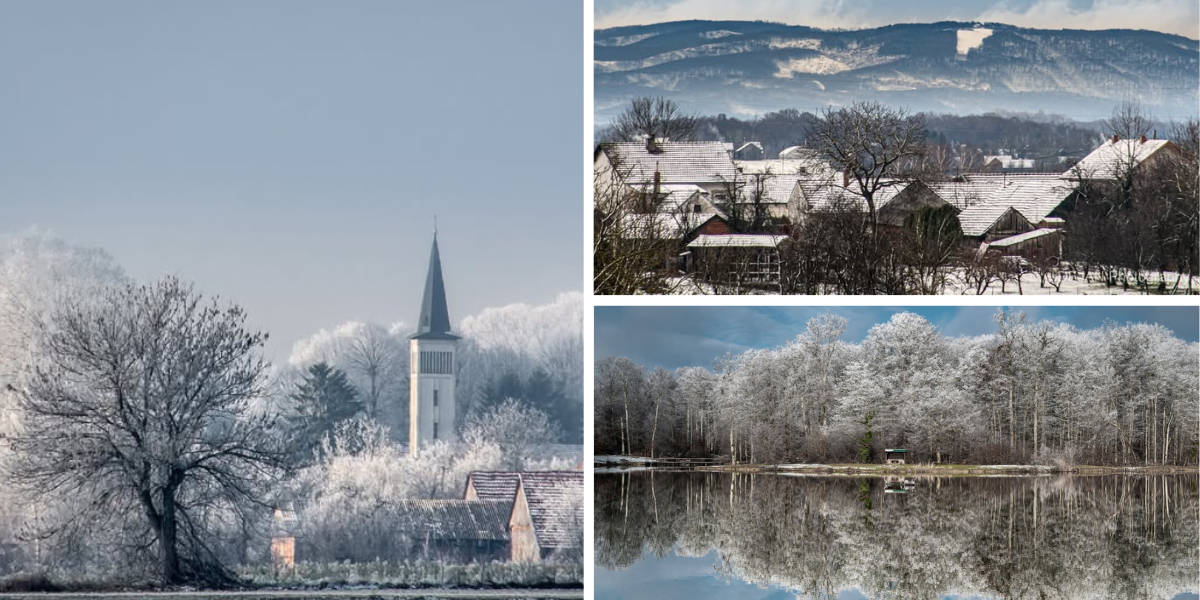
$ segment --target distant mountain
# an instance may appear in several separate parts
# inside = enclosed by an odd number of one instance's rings
[[[893,25],[872,29],[842,31],[760,22],[724,21],[683,21],[594,31],[595,108],[597,124],[607,123],[631,97],[642,95],[667,96],[681,102],[688,111],[746,116],[786,108],[809,110],[868,98],[917,111],[969,114],[1000,110],[1059,113],[1082,121],[1106,116],[1118,101],[1133,96],[1158,117],[1188,117],[1200,114],[1200,42],[1180,36],[1141,30],[1039,30],[1000,24],[949,22]]]

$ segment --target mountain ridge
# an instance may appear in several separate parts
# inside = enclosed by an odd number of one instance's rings
[[[901,23],[872,28],[832,30],[762,21],[711,21],[693,20],[611,28],[594,31],[594,68],[597,124],[607,122],[633,95],[669,96],[693,111],[705,114],[730,113],[744,116],[786,108],[813,108],[870,99],[923,111],[967,114],[999,110],[1056,112],[1083,119],[1106,115],[1118,101],[1133,97],[1158,116],[1186,118],[1200,113],[1200,41],[1177,35],[1145,30],[1034,29],[999,23],[944,21],[932,23]]]

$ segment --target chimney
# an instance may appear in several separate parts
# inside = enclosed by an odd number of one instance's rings
[[[1147,138],[1145,135],[1141,135],[1140,138],[1140,143],[1144,144],[1145,143],[1147,142]]]
[[[1113,134],[1112,139],[1112,143],[1115,144],[1119,141],[1119,137],[1117,134]]]
[[[844,170],[846,171],[843,171],[843,187],[848,187],[849,185],[850,179],[850,175],[848,170]]]
[[[646,137],[646,146],[647,152],[652,153],[660,153],[662,150],[655,136],[652,134]]]
[[[661,184],[661,174],[656,165],[656,170],[654,173],[654,182],[653,193],[656,202],[660,194]]]

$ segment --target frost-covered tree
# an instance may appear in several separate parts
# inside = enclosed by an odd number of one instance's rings
[[[44,354],[17,389],[24,426],[11,443],[17,454],[13,480],[31,496],[49,504],[65,499],[86,501],[67,521],[50,524],[52,534],[123,520],[137,527],[129,534],[147,549],[153,549],[159,579],[166,583],[227,580],[230,576],[212,550],[211,528],[218,513],[244,519],[262,507],[262,498],[286,462],[286,449],[273,417],[248,415],[249,401],[263,392],[266,364],[259,353],[266,335],[245,328],[246,315],[239,307],[206,300],[185,283],[169,278],[150,286],[128,285],[108,291],[92,301],[70,300],[53,310],[39,345]]]
[[[469,446],[493,445],[499,448],[506,468],[512,470],[524,470],[531,459],[536,446],[557,441],[559,434],[544,412],[528,406],[519,400],[510,398],[499,405],[469,418],[464,429],[463,438]]]

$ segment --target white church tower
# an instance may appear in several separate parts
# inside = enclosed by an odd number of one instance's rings
[[[454,428],[456,412],[455,383],[457,336],[450,333],[450,325],[435,230],[417,333],[410,337],[410,415],[409,454],[416,458],[421,446],[440,439],[452,443],[457,441]]]

